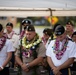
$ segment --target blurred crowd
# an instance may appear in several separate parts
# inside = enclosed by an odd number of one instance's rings
[[[7,30],[4,32],[3,24],[0,24],[0,75],[10,75],[9,72],[9,68],[13,68],[13,69],[17,68],[18,70],[18,74],[21,75],[68,75],[72,74],[73,71],[76,71],[76,31],[74,29],[74,24],[70,21],[67,22],[65,26],[65,27],[61,24],[55,24],[53,28],[44,28],[43,32],[41,32],[42,34],[42,36],[38,36],[40,35],[37,33],[32,21],[33,20],[28,19],[24,19],[21,23],[22,29],[21,33],[19,34],[16,33],[13,28],[13,24],[10,22],[7,23],[5,29]]]

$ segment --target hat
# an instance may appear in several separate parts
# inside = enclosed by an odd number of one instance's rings
[[[70,21],[69,21],[65,24],[68,25],[74,26],[72,22]]]
[[[5,25],[7,26],[11,26],[13,29],[13,24],[10,22],[9,22]]]
[[[65,29],[62,25],[58,25],[55,29],[54,33],[55,33],[56,36],[62,35],[65,31]]]
[[[2,24],[0,24],[0,32],[1,32],[3,28]]]
[[[54,32],[56,27],[61,24],[56,23],[58,24],[55,24],[53,28],[53,32]]]
[[[32,24],[32,20],[28,19],[24,19],[21,24],[23,25],[26,24]]]
[[[44,35],[45,34],[51,36],[52,34],[52,29],[46,28],[43,30]]]
[[[35,29],[33,25],[27,25],[25,29],[25,30],[30,31],[35,31]]]

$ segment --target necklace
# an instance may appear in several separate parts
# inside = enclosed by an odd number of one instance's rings
[[[15,32],[13,31],[9,34],[7,32],[8,38],[9,39],[11,39],[14,33],[15,35]]]
[[[64,39],[64,41],[62,43],[62,47],[60,51],[59,48],[60,44],[58,39],[56,39],[54,46],[54,50],[53,51],[56,55],[56,57],[59,61],[61,59],[63,55],[66,50],[68,42],[68,38]]]
[[[41,42],[41,38],[35,38],[31,43],[27,44],[26,41],[26,37],[23,37],[22,41],[22,45],[23,49],[22,48],[22,53],[25,57],[29,57],[33,54],[31,53],[35,51],[33,50],[37,50],[36,49],[39,45]],[[27,48],[28,51],[26,51]]]
[[[2,36],[4,37],[0,38],[0,52],[5,44],[6,40],[6,36]]]
[[[26,42],[26,40],[25,36],[22,40],[22,46],[27,49],[31,48],[32,47],[33,47],[41,42],[41,41],[40,37],[39,39],[36,39],[38,40],[30,44],[26,45],[25,40]]]

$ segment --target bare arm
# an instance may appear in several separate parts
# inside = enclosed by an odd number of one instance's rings
[[[37,65],[43,61],[43,57],[37,57],[37,58],[33,60],[33,61],[29,63],[29,67],[33,67],[33,66]]]
[[[8,52],[7,55],[7,57],[2,66],[4,68],[9,62],[12,56],[12,52]],[[2,70],[1,67],[0,70]]]
[[[74,58],[69,58],[68,60],[63,63],[63,64],[58,67],[59,69],[60,70],[68,67],[74,62]]]
[[[49,65],[51,68],[52,70],[55,66],[52,61],[51,59],[52,58],[47,56],[47,61]]]

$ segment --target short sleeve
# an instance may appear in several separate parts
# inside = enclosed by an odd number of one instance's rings
[[[40,43],[37,53],[38,53],[37,57],[45,57],[46,55],[46,49],[44,45],[42,44],[44,43]]]
[[[7,45],[7,52],[11,52],[15,51],[13,45],[12,41],[10,40],[8,40]]]

